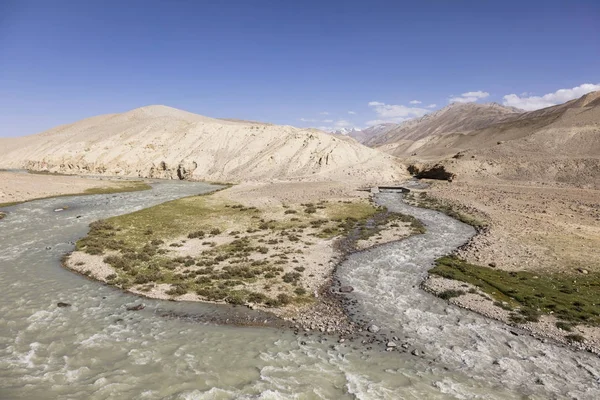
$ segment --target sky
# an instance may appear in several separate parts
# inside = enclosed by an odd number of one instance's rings
[[[0,0],[0,138],[32,134],[95,115],[120,112],[152,104],[162,104],[211,117],[247,119],[297,126],[329,129],[363,127],[384,122],[399,122],[421,116],[455,102],[495,102],[530,110],[560,103],[600,88],[600,1],[460,1],[340,1],[314,0],[128,1]]]

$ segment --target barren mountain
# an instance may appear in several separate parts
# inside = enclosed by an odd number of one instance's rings
[[[481,104],[473,103],[453,103],[448,106],[421,118],[390,126],[386,124],[384,129],[379,131],[369,139],[362,142],[368,146],[375,147],[404,143],[408,141],[412,142],[432,136],[443,135],[453,133],[464,133],[485,127],[495,123],[500,122],[519,114],[524,111],[511,107],[502,106],[496,103]]]
[[[460,175],[495,177],[514,180],[529,180],[566,182],[577,185],[600,187],[600,92],[591,92],[579,98],[560,105],[512,116],[506,120],[465,134],[454,133],[432,137],[414,143],[408,147],[397,146],[387,150],[394,154],[408,156],[407,162],[417,161],[436,162],[442,160],[443,165]]]
[[[354,142],[340,139],[316,130],[304,130],[288,126],[282,126],[244,121],[214,119],[164,106],[148,106],[124,113],[98,116],[55,128],[39,134],[21,138],[0,140],[0,168],[20,168],[78,174],[95,174],[240,182],[251,180],[286,179],[318,180],[337,179],[364,181],[393,181],[405,176],[405,169],[392,157]]]

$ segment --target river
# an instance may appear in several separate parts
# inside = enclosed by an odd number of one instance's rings
[[[387,352],[377,345],[369,349],[357,340],[338,343],[336,338],[310,334],[297,336],[289,330],[266,327],[243,327],[210,323],[213,317],[238,312],[229,306],[166,302],[139,298],[67,271],[60,266],[61,256],[72,249],[75,241],[86,234],[90,221],[127,213],[173,199],[214,190],[214,186],[201,183],[166,181],[154,183],[152,191],[47,199],[14,206],[0,225],[0,399],[432,399],[459,398],[463,399],[580,398],[600,398],[600,359],[588,353],[578,352],[523,335],[514,336],[506,326],[450,305],[417,289],[432,259],[465,242],[472,234],[471,228],[437,212],[406,206],[397,194],[379,194],[378,201],[392,210],[413,214],[427,225],[428,233],[349,256],[336,273],[342,283],[352,285],[358,318],[373,320],[382,328],[381,334],[398,336],[398,344],[407,343],[407,350]],[[166,318],[165,312],[199,316],[195,318]],[[143,302],[147,307],[140,311],[127,311],[126,306]],[[62,309],[56,306],[61,300],[73,305]],[[411,355],[414,348],[425,355]]]

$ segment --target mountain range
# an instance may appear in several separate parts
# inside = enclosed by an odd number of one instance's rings
[[[248,121],[215,119],[160,105],[143,107],[120,114],[101,115],[51,129],[42,133],[20,138],[0,139],[0,168],[25,168],[33,170],[77,174],[93,174],[235,182],[245,181],[282,179],[319,180],[394,181],[406,176],[406,169],[396,158],[351,141],[329,135],[320,131]]]
[[[355,129],[333,133],[250,121],[211,118],[164,106],[147,106],[119,114],[102,115],[54,128],[40,134],[10,139],[0,139],[0,168],[24,168],[43,171],[79,174],[93,174],[235,182],[265,180],[348,180],[366,183],[399,181],[408,177],[406,169],[425,171],[429,168],[447,171],[443,176],[484,179],[547,180],[600,187],[600,92],[593,92],[563,104],[529,112],[497,104],[455,103],[421,118],[398,124],[382,124],[361,130]]]

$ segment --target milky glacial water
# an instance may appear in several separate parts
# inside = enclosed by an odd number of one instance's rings
[[[325,338],[319,335],[297,336],[288,330],[263,327],[243,327],[210,323],[215,315],[224,316],[241,312],[241,308],[193,303],[179,303],[141,299],[65,270],[60,265],[61,256],[74,248],[72,243],[87,233],[87,225],[94,220],[137,210],[173,199],[212,190],[216,187],[196,182],[156,182],[151,191],[40,200],[12,207],[8,216],[0,222],[0,399],[412,399],[479,398],[483,399],[544,398],[599,398],[600,361],[592,355],[572,351],[523,336],[514,336],[502,325],[457,308],[420,291],[417,286],[432,258],[467,240],[471,229],[436,212],[404,207],[398,195],[381,195],[379,200],[391,208],[414,214],[428,223],[429,233],[351,256],[339,268],[338,278],[355,287],[361,313],[376,321],[384,333],[393,329],[399,340],[425,352],[424,358],[397,351],[387,352],[375,345],[370,351],[357,340],[337,344],[337,338]],[[165,311],[198,316],[194,318],[165,318]],[[143,311],[127,311],[125,306],[142,302],[147,306]],[[58,301],[72,303],[71,307],[57,308]],[[68,205],[66,211],[53,211]]]

